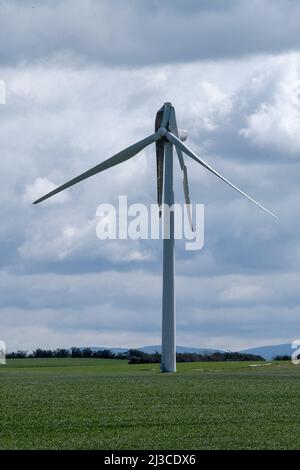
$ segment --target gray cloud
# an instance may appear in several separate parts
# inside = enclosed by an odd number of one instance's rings
[[[160,276],[139,271],[125,274],[116,272],[88,275],[70,275],[18,276],[2,274],[0,279],[1,291],[6,293],[0,303],[1,333],[7,340],[9,348],[46,346],[51,347],[71,346],[73,344],[83,344],[109,346],[139,346],[150,341],[159,342],[161,321],[160,310]],[[243,276],[231,275],[208,277],[199,279],[182,276],[177,276],[177,291],[178,295],[177,316],[178,325],[177,332],[179,342],[198,345],[239,348],[259,342],[285,341],[292,331],[296,333],[298,326],[298,274],[283,275],[279,273],[267,277],[263,275],[248,275]]]
[[[88,0],[84,2],[77,0],[62,0],[38,2],[13,0],[0,3],[1,14],[0,19],[0,62],[10,64],[43,60],[59,57],[63,60],[76,58],[80,61],[122,66],[171,63],[216,59],[235,58],[250,54],[275,53],[298,49],[300,44],[298,25],[300,6],[296,0],[255,0],[250,2],[246,0],[208,1],[197,2],[132,0],[124,2],[120,0],[104,1]]]

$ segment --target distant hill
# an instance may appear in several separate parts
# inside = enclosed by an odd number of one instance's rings
[[[199,348],[193,347],[177,346],[176,348],[176,352],[179,353],[187,353],[208,354],[212,354],[215,352],[225,352],[220,349]],[[137,349],[149,354],[153,354],[157,352],[161,353],[161,345],[154,345],[150,346],[145,346]]]
[[[289,343],[287,344],[281,344],[277,345],[256,347],[238,351],[236,352],[258,355],[262,357],[267,360],[272,360],[275,356],[280,355],[291,355],[292,351],[291,344]],[[176,350],[178,354],[179,353],[187,353],[208,354],[206,355],[212,354],[216,352],[225,352],[221,349],[206,348],[202,348],[182,346],[177,346]],[[161,345],[151,345],[138,348],[131,348],[134,349],[138,349],[144,352],[149,354],[153,354],[157,352],[161,353]],[[90,347],[91,351],[103,350],[108,349],[115,353],[121,353],[129,351],[125,348],[94,347]]]
[[[282,344],[269,346],[264,346],[252,348],[240,351],[240,352],[245,353],[247,353],[261,356],[267,360],[272,360],[275,356],[280,355],[280,356],[285,355],[290,355],[294,351],[293,350],[290,343],[286,344]]]
[[[126,352],[129,350],[126,348],[119,348],[101,347],[94,347],[86,346],[84,347],[79,347],[80,350],[86,349],[87,348],[93,351],[93,352],[98,351],[109,350],[114,353],[121,353]]]

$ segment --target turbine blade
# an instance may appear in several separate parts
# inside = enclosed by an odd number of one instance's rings
[[[163,186],[164,164],[164,142],[161,140],[156,142],[156,151],[157,173],[157,203],[159,207],[159,216],[160,218],[162,214],[161,210],[163,191]]]
[[[157,132],[132,145],[121,151],[115,155],[83,173],[48,193],[37,200],[32,204],[37,204],[68,188],[98,173],[108,169],[125,161],[133,157],[134,156],[150,144],[162,138]]]
[[[185,164],[183,155],[182,151],[179,147],[175,145],[181,169],[183,173],[183,186],[185,201],[188,217],[190,227],[192,231],[194,231],[193,227],[190,201],[189,190],[187,171],[187,168]],[[176,119],[175,110],[172,106],[170,113],[169,120],[169,128],[178,139],[179,137],[178,129]]]
[[[171,103],[167,102],[168,103],[164,103],[163,107],[160,109],[163,110],[163,114],[161,123],[161,127],[167,127],[169,120],[169,118],[172,107]]]
[[[157,178],[157,203],[159,207],[159,217],[161,218],[162,214],[161,207],[162,203],[163,187],[163,182],[164,160],[164,142],[165,144],[164,138],[160,140],[156,141],[156,156]],[[161,127],[162,120],[165,113],[164,106],[156,113],[155,126],[155,132]]]
[[[267,213],[276,218],[278,218],[276,215],[264,207],[255,200],[248,195],[237,187],[215,170],[203,160],[197,156],[197,155],[178,139],[175,135],[168,131],[165,137],[173,144],[181,149],[185,153],[189,156],[223,181],[245,197]]]

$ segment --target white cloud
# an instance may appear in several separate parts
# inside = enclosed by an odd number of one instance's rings
[[[18,251],[22,259],[26,261],[51,262],[57,261],[61,263],[65,260],[72,259],[94,259],[107,260],[112,263],[145,262],[153,259],[153,253],[148,249],[143,248],[141,241],[121,240],[99,240],[96,235],[96,218],[88,220],[84,218],[72,224],[70,223],[64,224],[63,220],[59,219],[47,226],[40,226],[38,223],[31,228],[29,237],[18,247]]]
[[[247,126],[240,132],[244,137],[264,148],[272,148],[283,153],[298,156],[300,152],[300,59],[299,55],[294,55],[280,60],[278,64],[274,64],[267,77],[265,76],[261,77],[264,84],[264,93],[266,97],[264,101],[259,104],[257,109],[247,117]],[[258,86],[261,94],[262,83],[258,81]],[[272,72],[272,83],[270,83],[270,75]]]
[[[232,103],[229,95],[223,90],[222,90],[214,83],[206,81],[199,81],[190,91],[192,95],[185,97],[190,113],[190,119],[193,123],[194,129],[203,129],[206,131],[215,131],[222,122],[222,125],[232,109]]]
[[[54,183],[47,178],[46,177],[42,178],[38,176],[31,185],[27,185],[24,192],[23,197],[23,201],[26,203],[34,202],[37,199],[49,192],[53,190],[57,187]],[[63,203],[69,200],[69,194],[65,192],[59,194],[54,198],[49,199],[48,203],[52,204]]]
[[[4,105],[6,102],[6,89],[5,82],[2,80],[0,80],[0,105]]]
[[[273,292],[261,286],[257,285],[247,285],[235,284],[221,292],[219,297],[221,302],[235,302],[239,303],[248,302],[256,302],[268,299],[269,301],[274,298]]]

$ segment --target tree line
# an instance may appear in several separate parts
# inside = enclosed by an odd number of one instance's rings
[[[32,353],[28,353],[25,351],[20,351],[9,353],[6,356],[7,359],[21,358],[93,358],[116,359],[127,359],[127,353],[115,353],[108,349],[100,350],[93,350],[90,348],[81,348],[73,347],[69,349],[58,348],[54,350],[37,348]]]
[[[214,362],[237,361],[264,361],[265,359],[260,356],[256,355],[236,352],[217,352],[210,354],[186,353],[176,353],[176,362]],[[161,363],[161,354],[157,352],[153,354],[149,354],[139,350],[129,350],[130,354],[128,360],[130,364],[149,363]]]
[[[100,350],[93,350],[90,348],[79,348],[73,347],[69,349],[63,349],[59,348],[54,350],[37,348],[33,352],[29,354],[23,351],[8,353],[6,357],[9,359],[20,358],[84,358],[107,359],[120,359],[127,360],[130,364],[157,363],[161,363],[161,354],[157,352],[150,354],[137,349],[130,349],[125,352],[114,352],[108,349]],[[241,361],[265,361],[262,357],[257,355],[235,352],[216,352],[211,354],[183,353],[177,353],[176,358],[177,362],[208,362]]]

